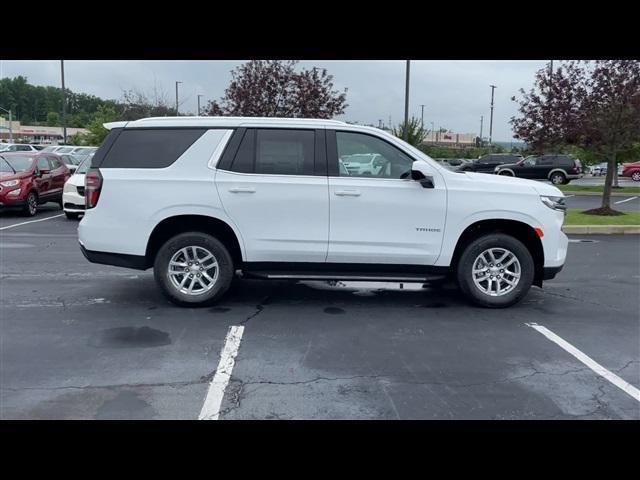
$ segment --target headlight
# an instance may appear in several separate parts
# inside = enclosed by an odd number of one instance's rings
[[[547,206],[553,210],[566,211],[565,197],[552,196],[540,196],[541,201]]]
[[[18,185],[20,181],[16,179],[15,180],[11,180],[0,182],[0,186],[1,185],[4,187],[9,187],[13,186]]]

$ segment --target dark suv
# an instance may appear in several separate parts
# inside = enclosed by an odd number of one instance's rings
[[[494,173],[496,167],[505,164],[516,163],[524,159],[522,155],[512,154],[488,154],[478,158],[477,160],[463,164],[458,167],[457,171],[467,172],[490,173]]]
[[[583,177],[581,162],[570,155],[552,154],[547,155],[529,156],[525,159],[517,163],[501,165],[495,168],[495,174],[504,175],[530,179],[546,179],[551,181],[554,185],[567,184],[571,180]]]

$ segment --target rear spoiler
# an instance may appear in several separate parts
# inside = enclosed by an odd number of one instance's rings
[[[116,128],[124,128],[128,122],[129,121],[121,121],[117,122],[112,122],[104,123],[103,125],[106,129],[110,130]]]

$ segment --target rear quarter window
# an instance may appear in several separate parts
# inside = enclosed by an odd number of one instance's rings
[[[200,128],[178,128],[174,129],[118,129],[111,132],[94,156],[92,166],[103,168],[165,168],[172,164],[199,138],[203,135],[206,129]]]

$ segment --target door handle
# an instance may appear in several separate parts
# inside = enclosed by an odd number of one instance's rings
[[[245,187],[235,187],[229,189],[229,192],[234,193],[255,193],[255,188]]]
[[[356,190],[338,190],[334,192],[335,195],[340,196],[352,196],[356,197],[361,195],[360,191]]]

